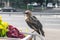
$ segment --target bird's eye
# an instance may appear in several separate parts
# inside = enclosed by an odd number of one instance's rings
[[[29,13],[24,13],[27,14]]]

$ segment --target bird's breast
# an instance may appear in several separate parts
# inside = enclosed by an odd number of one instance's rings
[[[25,20],[29,18],[25,16]]]

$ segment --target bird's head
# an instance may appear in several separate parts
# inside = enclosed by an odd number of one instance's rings
[[[30,17],[32,15],[30,10],[26,10],[25,12],[25,16],[28,17]]]

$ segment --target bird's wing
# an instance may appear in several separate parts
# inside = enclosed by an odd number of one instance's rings
[[[38,19],[34,16],[33,16],[29,18],[31,19],[30,20],[29,23],[37,29],[40,28],[42,28],[42,25]]]
[[[37,19],[35,16],[31,16],[29,19],[31,23],[37,23],[38,20]]]
[[[31,17],[25,20],[29,27],[36,30],[42,28],[42,25],[38,19],[34,16]]]
[[[33,30],[37,30],[33,25],[33,24],[28,21],[26,21],[26,22],[30,28],[35,29]]]
[[[41,27],[42,25],[38,19],[34,16],[32,16],[31,19],[32,23]]]

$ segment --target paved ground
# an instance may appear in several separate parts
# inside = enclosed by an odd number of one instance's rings
[[[56,16],[58,15],[45,15],[41,16],[39,15],[35,15],[40,21],[43,25],[43,27],[45,32],[46,38],[46,40],[60,40],[60,15]],[[22,31],[26,31],[26,29],[28,29],[28,33],[29,32],[33,30],[29,28],[25,22],[24,17],[24,15],[14,15],[16,14],[12,15],[4,14],[0,14],[2,17],[3,21],[5,21],[12,25],[16,27],[20,30],[21,28]],[[37,40],[40,40],[39,36],[38,38],[37,36]]]
[[[51,8],[41,9],[38,7],[32,10],[34,12],[46,13],[60,13],[60,8]],[[20,9],[20,12],[22,12],[26,10]]]
[[[32,13],[35,15],[56,15],[54,14],[59,15],[60,15],[60,8],[52,8],[54,9],[49,9],[41,10],[33,11]],[[23,14],[25,10],[23,10],[19,12],[14,12],[13,14]],[[3,13],[1,12],[0,12],[1,15]],[[6,14],[8,14],[9,12],[8,13],[4,12]],[[10,13],[11,15],[12,13],[13,12]]]
[[[60,15],[39,15],[42,14],[46,14],[44,13],[49,14],[60,14],[60,9],[50,9],[46,10],[38,12],[33,12],[33,15],[36,14],[35,16],[38,18],[43,25],[44,31],[45,31],[46,39],[47,40],[60,40]],[[5,21],[9,23],[9,24],[14,26],[20,30],[20,28],[23,32],[27,30],[25,29],[28,29],[28,33],[29,32],[33,30],[29,28],[25,22],[24,17],[24,15],[16,14],[11,15],[5,14],[0,14],[2,17],[4,22]],[[41,39],[37,36],[37,38],[35,39],[39,40]],[[22,14],[22,13],[21,12],[21,14]],[[37,34],[37,33],[36,32],[36,34]]]
[[[60,29],[46,29],[45,33],[46,35],[46,40],[60,40],[60,34],[59,36],[60,32]]]
[[[47,28],[43,31],[45,31],[45,36],[46,40],[60,40],[60,34],[59,36],[60,32],[60,29],[47,29]],[[35,39],[39,40],[41,39],[37,36],[37,38]]]

